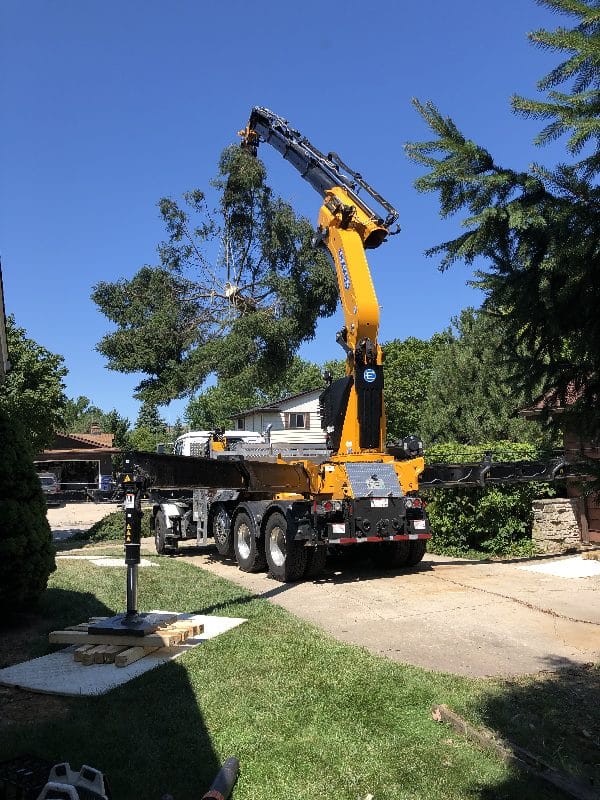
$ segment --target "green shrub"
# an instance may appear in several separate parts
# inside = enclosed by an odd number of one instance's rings
[[[467,488],[429,489],[422,493],[428,503],[427,509],[433,533],[431,548],[434,552],[456,555],[463,555],[472,552],[493,556],[508,555],[530,555],[536,551],[531,539],[532,515],[532,501],[537,498],[553,496],[555,492],[551,485],[539,481],[513,485]],[[535,447],[526,443],[493,442],[485,445],[471,446],[450,443],[431,447],[426,454],[426,463],[431,464],[438,462],[453,463],[477,462],[483,459],[487,451],[491,452],[495,461],[508,461],[531,460],[542,457]]]
[[[0,441],[2,445],[0,460],[0,607],[4,610],[17,610],[26,608],[37,600],[46,587],[49,575],[56,569],[51,531],[46,516],[46,502],[34,466],[26,435],[20,424],[0,407]]]
[[[95,523],[91,527],[87,532],[86,537],[91,541],[117,540],[124,541],[124,512],[121,510],[112,513]],[[143,511],[141,537],[153,536],[153,532],[150,527],[151,510],[147,509]]]

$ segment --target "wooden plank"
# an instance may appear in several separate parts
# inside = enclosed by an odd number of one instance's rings
[[[120,647],[112,645],[102,645],[103,649],[102,655],[103,663],[114,663],[117,655],[127,649],[127,647]]]
[[[485,749],[492,751],[504,761],[520,769],[532,774],[539,779],[548,783],[576,800],[599,800],[599,795],[588,785],[566,773],[560,771],[549,765],[536,755],[507,740],[496,736],[491,730],[484,728],[476,728],[464,719],[444,705],[437,705],[432,708],[432,716],[434,720],[449,723],[456,731],[474,741]]]
[[[84,666],[88,666],[96,663],[95,659],[98,648],[103,646],[91,646],[86,652],[82,654],[81,662]]]
[[[82,645],[77,648],[74,653],[74,661],[80,662],[83,656],[88,650],[92,648],[92,645],[86,644],[87,645]]]
[[[51,632],[49,638],[49,643],[68,644],[93,644],[107,644],[119,646],[140,646],[143,642],[143,647],[168,647],[180,643],[184,638],[184,634],[178,631],[161,631],[141,637],[129,635],[94,634],[81,631],[60,630]]]
[[[133,647],[124,650],[115,657],[115,665],[118,667],[123,667],[135,662],[147,655],[159,649],[158,647],[149,648],[139,646]]]
[[[204,623],[194,623],[187,620],[179,620],[169,625],[166,630],[174,629],[185,633],[189,637],[198,635],[204,632]]]
[[[87,631],[88,629],[88,623],[80,623],[80,624],[69,626],[66,627],[65,630],[70,630]]]

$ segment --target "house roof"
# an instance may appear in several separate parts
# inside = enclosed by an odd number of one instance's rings
[[[119,448],[109,447],[94,447],[90,448],[74,448],[45,450],[35,455],[34,462],[53,461],[68,460],[72,459],[77,460],[95,460],[102,456],[117,454],[122,452]]]
[[[520,415],[527,418],[535,418],[539,417],[545,412],[552,414],[559,414],[563,412],[565,408],[574,404],[581,396],[583,390],[577,390],[571,383],[566,389],[564,397],[559,393],[557,389],[553,389],[536,399],[532,405],[519,411]]]
[[[77,444],[78,443],[94,448],[113,448],[114,434],[110,433],[69,433],[59,432],[56,436],[72,440]]]
[[[306,397],[316,392],[320,392],[324,389],[321,387],[315,387],[315,388],[291,395],[289,395],[275,402],[268,404],[251,408],[240,412],[236,414],[232,414],[230,418],[234,419],[255,413],[279,410],[282,404],[294,400]]]

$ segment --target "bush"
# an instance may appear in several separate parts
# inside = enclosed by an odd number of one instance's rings
[[[86,538],[92,541],[117,540],[124,541],[124,511],[116,511],[95,523],[87,531]],[[141,537],[153,536],[153,532],[150,527],[151,510],[147,509],[143,511]]]
[[[35,602],[46,588],[49,575],[56,569],[51,531],[46,516],[46,502],[34,466],[26,435],[20,424],[5,410],[0,407],[0,440],[2,447],[0,462],[0,607],[4,610],[22,610]]]
[[[429,489],[422,493],[428,503],[428,512],[433,533],[431,549],[435,552],[453,555],[465,555],[472,551],[490,556],[511,555],[531,555],[536,551],[530,536],[533,518],[532,501],[537,498],[553,496],[555,492],[551,485],[539,481],[513,485],[467,488]],[[469,446],[452,443],[431,447],[426,454],[426,463],[431,464],[438,462],[455,463],[476,462],[483,459],[486,452],[491,451],[495,461],[513,461],[537,459],[543,456],[531,445],[522,443],[494,442],[485,445]]]

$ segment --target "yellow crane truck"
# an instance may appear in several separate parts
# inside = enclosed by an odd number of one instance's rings
[[[179,541],[195,538],[200,545],[212,537],[220,554],[235,558],[240,569],[251,572],[267,569],[279,581],[295,581],[321,572],[329,547],[355,547],[378,564],[394,567],[414,567],[423,557],[430,529],[423,501],[418,497],[419,477],[424,469],[421,443],[411,436],[393,453],[386,451],[386,422],[383,395],[383,353],[378,341],[379,307],[365,253],[384,244],[399,214],[335,153],[323,154],[283,119],[265,108],[255,107],[242,134],[241,146],[255,156],[261,142],[273,146],[322,197],[314,243],[328,252],[336,273],[345,323],[336,338],[346,353],[346,377],[329,382],[320,397],[320,413],[329,453],[325,460],[273,458],[266,460],[239,457],[216,447],[212,459],[135,453],[129,456],[128,470],[143,478],[154,500],[153,522],[158,553],[175,550]],[[367,194],[377,211],[362,199]]]

